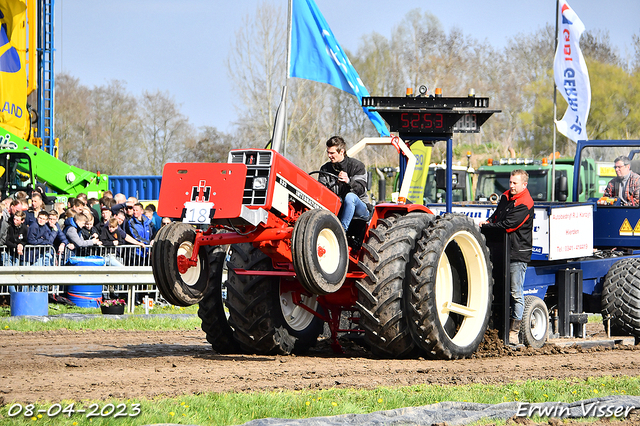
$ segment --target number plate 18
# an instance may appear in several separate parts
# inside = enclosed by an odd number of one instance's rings
[[[213,209],[214,203],[208,202],[188,202],[184,203],[186,211],[185,216],[183,219],[183,223],[198,224],[209,224],[211,217],[211,210]]]

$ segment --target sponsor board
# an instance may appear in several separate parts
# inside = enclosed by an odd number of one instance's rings
[[[532,260],[556,260],[590,256],[593,252],[593,205],[561,205],[534,206],[534,215],[532,245]],[[474,220],[476,224],[486,221],[495,210],[496,205],[470,205],[458,206],[454,205],[451,212],[464,214]],[[446,208],[444,204],[430,204],[426,206],[435,214],[439,215],[444,214]]]

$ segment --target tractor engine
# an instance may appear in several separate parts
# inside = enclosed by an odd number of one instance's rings
[[[269,226],[270,216],[272,221],[283,221],[290,225],[307,209],[325,209],[335,214],[339,211],[341,203],[339,198],[307,173],[273,150],[232,150],[229,154],[228,163],[167,163],[163,175],[163,184],[160,192],[158,214],[194,224],[205,225],[220,225],[237,227],[245,232],[250,228],[261,226]]]

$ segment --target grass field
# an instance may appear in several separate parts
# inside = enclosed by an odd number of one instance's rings
[[[164,423],[207,425],[226,425],[241,424],[251,420],[270,417],[283,418],[304,418],[354,413],[359,414],[405,407],[423,406],[445,401],[464,401],[493,404],[511,401],[534,402],[559,401],[570,402],[611,395],[640,395],[640,377],[603,377],[597,378],[550,381],[534,380],[501,385],[482,385],[476,384],[461,386],[424,385],[393,388],[378,388],[373,390],[331,389],[318,391],[241,393],[208,393],[169,398],[92,401],[40,401],[33,406],[21,401],[7,401],[0,409],[0,425],[104,425],[108,424],[133,425]],[[191,314],[181,321],[161,316],[144,317],[144,308],[136,307],[135,313],[118,320],[100,313],[100,309],[72,308],[60,305],[50,305],[49,315],[68,313],[97,314],[90,319],[79,321],[58,319],[46,322],[12,318],[7,307],[3,307],[0,313],[0,328],[21,331],[35,331],[59,329],[106,329],[151,330],[190,329],[201,327],[196,306],[185,308],[167,306],[153,308],[153,314]],[[485,422],[496,424],[495,420]],[[77,410],[87,410],[83,414]]]
[[[463,386],[443,386],[425,385],[367,390],[332,389],[319,391],[252,393],[234,393],[187,395],[175,398],[159,398],[152,400],[62,401],[37,403],[31,407],[27,407],[27,403],[9,403],[0,409],[0,424],[5,425],[104,425],[116,423],[114,418],[118,412],[117,425],[134,425],[164,423],[207,425],[226,425],[241,424],[251,420],[270,417],[281,418],[304,418],[352,413],[360,414],[405,407],[423,406],[445,401],[466,401],[493,404],[510,401],[535,402],[558,401],[571,402],[609,395],[640,395],[640,377],[603,377],[577,380],[542,381],[538,380],[494,386],[476,384]],[[129,415],[139,412],[135,417]],[[495,420],[486,422],[495,424]],[[83,408],[86,412],[78,413]],[[90,416],[93,409],[95,416]]]
[[[123,319],[117,319],[108,315],[102,315],[99,308],[81,308],[55,304],[49,304],[49,316],[54,318],[58,315],[65,314],[81,314],[96,315],[85,320],[57,319],[51,321],[43,322],[21,317],[10,317],[10,310],[8,306],[2,306],[0,310],[0,329],[22,331],[37,331],[63,329],[77,330],[82,329],[113,329],[136,330],[163,330],[200,328],[201,321],[197,316],[198,305],[185,308],[172,306],[156,306],[148,313],[153,314],[187,314],[191,316],[178,320],[161,315],[146,317],[141,316],[145,313],[143,306],[135,306],[133,314],[125,314]]]

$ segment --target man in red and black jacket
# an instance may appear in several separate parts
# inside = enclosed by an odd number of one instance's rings
[[[509,343],[518,344],[518,333],[523,316],[524,304],[523,284],[527,266],[531,259],[532,249],[532,237],[534,210],[534,203],[527,188],[528,180],[528,172],[518,169],[511,172],[509,184],[509,190],[503,193],[496,209],[486,222],[481,223],[480,226],[491,228],[502,229],[509,234],[510,246],[511,307],[510,312],[510,324]]]

